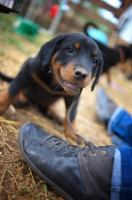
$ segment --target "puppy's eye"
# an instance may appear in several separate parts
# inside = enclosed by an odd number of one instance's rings
[[[93,64],[96,65],[98,64],[98,60],[97,59],[93,59]]]
[[[73,48],[72,47],[68,47],[66,51],[71,54],[73,53]]]

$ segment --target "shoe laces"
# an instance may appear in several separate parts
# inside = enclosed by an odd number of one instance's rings
[[[85,147],[81,147],[77,146],[71,144],[66,141],[65,141],[54,135],[49,135],[49,136],[43,139],[40,143],[40,145],[44,145],[48,140],[49,142],[48,149],[49,147],[49,149],[56,145],[57,146],[59,147],[56,150],[56,152],[60,152],[63,149],[65,149],[65,155],[69,154],[71,151],[75,153],[74,154],[76,157],[80,151],[83,151],[84,156],[86,156],[89,150],[91,150],[93,155],[97,154],[95,152],[95,148],[94,144],[90,142],[85,140],[85,139],[78,135],[80,139],[82,139],[84,141]]]

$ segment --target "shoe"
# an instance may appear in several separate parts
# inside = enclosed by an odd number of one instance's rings
[[[110,198],[110,189],[112,169],[115,148],[114,146],[96,147],[91,143],[84,140],[86,146],[82,148],[82,147],[72,145],[68,142],[63,140],[57,136],[46,133],[43,129],[36,125],[31,123],[25,123],[20,129],[18,139],[19,147],[22,155],[27,163],[31,168],[35,172],[67,200],[106,200]]]
[[[114,112],[116,110],[117,106],[108,96],[105,91],[102,87],[99,87],[98,91],[97,92],[96,97],[95,110],[99,121],[103,123],[107,126],[107,125],[109,121],[109,120]]]

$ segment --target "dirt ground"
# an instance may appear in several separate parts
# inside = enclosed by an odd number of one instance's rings
[[[35,106],[29,106],[25,108],[15,108],[15,113],[13,108],[11,108],[5,113],[0,117],[0,200],[42,200],[40,199],[48,200],[62,200],[63,198],[58,194],[32,171],[28,165],[25,162],[21,156],[17,142],[18,132],[22,124],[28,121],[33,122],[41,126],[50,133],[53,133],[65,139],[64,135],[63,128],[61,127],[52,120],[52,121],[48,119],[40,113],[38,111]],[[112,76],[112,80],[111,84],[108,84],[106,76],[102,74],[98,85],[92,93],[90,90],[90,85],[83,90],[77,114],[76,123],[79,134],[83,136],[87,140],[89,140],[98,146],[103,145],[111,144],[111,137],[107,133],[104,125],[99,123],[96,117],[95,109],[95,97],[97,89],[100,85],[104,87],[112,99],[119,105],[124,106],[132,114],[132,86],[131,81],[126,80],[124,74],[114,68],[111,71]],[[3,48],[3,51],[0,51],[0,61],[1,65],[0,69],[5,73],[11,76],[15,76],[19,70],[21,65],[27,57],[25,54],[9,45],[6,44],[1,41],[0,44]],[[64,117],[64,111],[65,113],[63,100],[61,99],[58,104],[55,105],[55,109]],[[8,84],[0,80],[0,91],[3,91],[8,85]],[[27,47],[32,49],[32,45]]]

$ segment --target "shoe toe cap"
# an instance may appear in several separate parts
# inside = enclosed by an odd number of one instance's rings
[[[49,136],[49,134],[45,132],[42,128],[35,124],[28,122],[27,123],[23,125],[20,129],[19,134],[19,141],[21,140],[22,143],[23,141],[23,147],[26,147],[29,143],[30,141],[34,139],[39,140],[37,139],[41,140],[48,136]]]

